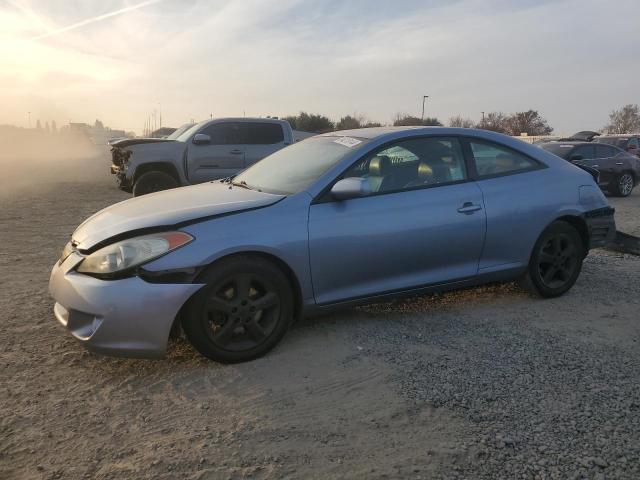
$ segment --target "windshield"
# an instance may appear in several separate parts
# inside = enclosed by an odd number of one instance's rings
[[[172,139],[181,142],[186,142],[203,126],[207,122],[201,122],[190,126],[180,134]]]
[[[555,143],[548,143],[540,145],[541,148],[562,158],[567,159],[570,153],[575,146],[575,145],[571,144]]]
[[[173,132],[173,133],[166,137],[169,140],[175,140],[183,133],[195,124],[190,124],[185,124],[181,126]]]
[[[596,143],[602,143],[611,145],[619,147],[624,149],[627,145],[628,137],[600,137],[596,139]]]
[[[328,170],[349,154],[363,146],[369,140],[358,138],[329,136],[312,137],[280,150],[260,161],[234,178],[233,183],[269,193],[288,194],[294,194],[304,190]]]

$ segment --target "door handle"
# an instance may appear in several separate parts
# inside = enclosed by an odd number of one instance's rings
[[[465,202],[461,207],[456,210],[460,213],[469,214],[470,214],[476,211],[481,210],[482,207],[480,205],[476,205],[471,202]]]
[[[235,149],[233,150],[231,150],[230,153],[236,155],[244,153],[241,151],[243,150]]]
[[[616,165],[623,165],[623,162],[616,162]]]

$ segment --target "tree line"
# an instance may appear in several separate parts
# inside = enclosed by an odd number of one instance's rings
[[[452,116],[446,124],[451,127],[470,128],[477,128],[517,136],[524,134],[532,136],[550,135],[553,131],[547,120],[535,109],[507,114],[499,111],[489,112],[478,122],[464,116]],[[298,114],[285,117],[294,129],[314,133],[324,133],[332,131],[383,126],[380,122],[372,121],[361,115],[348,115],[341,117],[339,121],[334,122],[324,115],[308,113],[303,111]],[[611,112],[609,123],[600,130],[604,133],[627,133],[640,132],[640,107],[636,104],[629,104]],[[438,118],[432,117],[420,118],[406,114],[398,113],[392,122],[392,126],[445,126]]]
[[[456,116],[449,119],[448,126],[452,127],[475,128],[480,128],[513,135],[519,135],[524,132],[530,135],[547,135],[553,131],[545,119],[541,117],[537,111],[530,110],[526,112],[517,112],[513,114],[506,115],[501,112],[490,112],[478,123],[468,118]],[[325,115],[309,113],[303,111],[296,115],[284,117],[291,125],[292,129],[315,133],[324,133],[339,130],[374,127],[378,127],[384,125],[379,122],[372,121],[361,115],[347,115],[334,122]],[[392,126],[445,126],[437,117],[429,117],[421,118],[406,114],[398,113],[392,122]]]

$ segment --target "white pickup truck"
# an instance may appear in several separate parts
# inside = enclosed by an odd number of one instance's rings
[[[171,188],[199,183],[232,176],[256,162],[282,148],[294,142],[293,133],[288,121],[266,118],[221,118],[184,126],[167,139],[156,139],[146,138],[121,140],[112,144],[112,160],[111,171],[117,178],[120,188],[137,196]]]

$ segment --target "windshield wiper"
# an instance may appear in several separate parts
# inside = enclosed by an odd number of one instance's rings
[[[231,185],[240,187],[245,188],[250,190],[254,190],[246,183],[246,181],[235,182],[231,181]]]

